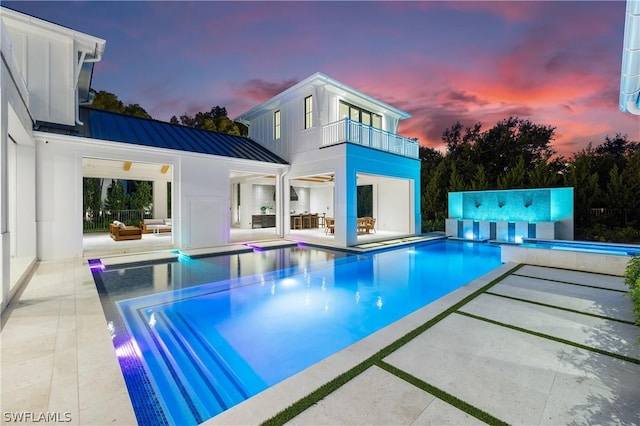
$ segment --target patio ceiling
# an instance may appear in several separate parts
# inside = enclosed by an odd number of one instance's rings
[[[83,158],[83,177],[108,178],[153,181],[167,181],[172,180],[172,169],[171,165],[164,164],[114,160],[94,158]]]

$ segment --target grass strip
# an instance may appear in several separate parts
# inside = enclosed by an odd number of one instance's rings
[[[636,364],[640,364],[640,360],[623,355],[618,354],[597,348],[595,348],[554,336],[530,330],[509,324],[482,317],[461,311],[456,313],[458,314],[482,321],[532,335],[575,347],[618,359],[624,361]]]
[[[523,266],[529,266],[550,269],[573,272],[579,272],[587,274],[596,275],[607,276],[612,277],[616,277],[620,278],[622,276],[620,275],[597,272],[582,271],[574,269],[554,266],[546,266],[534,264],[523,264]]]
[[[390,373],[410,383],[416,387],[459,409],[489,425],[507,425],[509,424],[476,407],[438,388],[383,361],[379,361],[376,365]]]
[[[361,373],[372,366],[382,361],[382,359],[389,355],[433,326],[471,301],[520,268],[523,265],[517,265],[507,271],[484,286],[447,309],[423,324],[382,349],[364,361],[333,379],[278,413],[261,424],[265,426],[281,425],[289,421],[327,396],[349,381],[353,379]]]
[[[521,274],[513,274],[517,276],[523,277],[558,283],[572,285],[581,287],[585,287],[594,289],[611,291],[615,292],[624,293],[627,291],[623,290],[614,289],[603,287],[593,285],[583,284],[572,282],[538,277],[529,275]]]
[[[633,321],[629,321],[605,316],[595,314],[576,310],[559,306],[544,303],[516,297],[500,294],[489,291],[487,291],[486,294],[503,298],[535,305],[556,309],[563,311],[579,314],[606,320],[615,321],[621,323],[632,325],[636,325]]]

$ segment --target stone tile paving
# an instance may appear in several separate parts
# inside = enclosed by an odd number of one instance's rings
[[[621,278],[546,268],[525,266],[492,287],[489,291],[523,299],[516,300],[485,293],[476,297],[383,359],[403,375],[425,383],[422,389],[380,370],[371,367],[293,419],[289,424],[431,424],[475,424],[479,420],[435,397],[430,402],[424,389],[430,387],[449,400],[459,400],[491,415],[499,421],[515,424],[640,424],[640,411],[636,408],[640,395],[640,327],[629,323],[631,306],[620,288]],[[567,308],[585,312],[570,312]],[[606,318],[585,314],[596,314]]]

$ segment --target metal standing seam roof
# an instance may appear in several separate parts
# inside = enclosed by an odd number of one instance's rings
[[[210,131],[149,119],[135,117],[103,110],[80,107],[80,120],[85,124],[79,128],[79,136],[96,139],[167,149],[243,159],[280,164],[288,164],[286,161],[251,139],[245,137]]]

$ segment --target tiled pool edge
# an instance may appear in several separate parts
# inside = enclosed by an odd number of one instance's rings
[[[394,323],[282,382],[204,422],[203,425],[234,425],[259,424],[266,421],[335,378],[360,364],[391,344],[454,306],[495,280],[510,273],[521,265],[514,263],[507,263],[478,278]]]
[[[38,262],[36,269],[17,300],[11,301],[2,331],[2,405],[3,417],[8,413],[58,413],[63,420],[69,416],[68,424],[135,424],[135,417],[107,328],[101,305],[86,260],[79,258],[56,261]]]
[[[526,247],[514,245],[501,245],[501,258],[503,262],[511,262],[586,272],[620,276],[624,274],[629,257],[624,256],[590,253],[571,251],[563,251],[551,250],[546,248]]]

